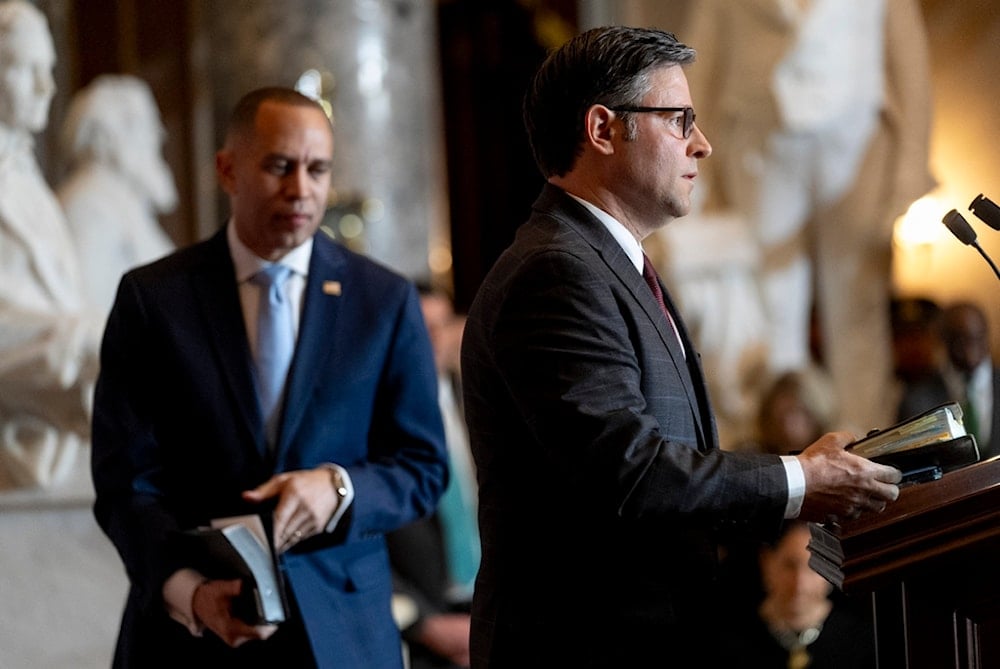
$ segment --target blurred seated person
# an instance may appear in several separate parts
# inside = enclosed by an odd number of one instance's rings
[[[838,408],[832,384],[821,368],[813,367],[780,373],[768,384],[760,401],[755,419],[755,436],[747,443],[739,447],[741,451],[786,455],[799,452],[825,433],[833,429]],[[758,540],[732,541],[725,546],[722,557],[722,573],[731,606],[750,612],[756,609],[763,592],[759,577],[758,556],[761,545]]]
[[[396,597],[409,603],[414,615],[400,626],[406,644],[410,669],[455,669],[469,666],[470,612],[472,589],[479,562],[480,551],[476,514],[476,485],[466,429],[459,402],[459,358],[464,318],[455,314],[450,296],[442,290],[418,283],[422,310],[434,352],[438,375],[438,396],[443,419],[452,475],[435,514],[392,532],[387,536]]]
[[[834,427],[837,411],[837,404],[832,385],[823,371],[818,368],[811,367],[803,369],[786,372],[776,377],[766,389],[761,399],[755,422],[756,433],[751,442],[740,449],[780,455],[786,455],[800,451]]]
[[[983,459],[1000,454],[1000,368],[993,361],[990,350],[988,325],[984,311],[974,303],[963,301],[948,305],[941,314],[941,338],[946,354],[944,362],[934,373],[926,375],[907,386],[899,404],[897,417],[902,420],[949,401],[956,401],[962,405],[966,430],[975,435]]]
[[[927,297],[893,298],[890,305],[890,309],[894,362],[894,374],[905,392],[906,387],[938,374],[945,360],[945,353],[941,336],[941,322],[942,310],[938,303]]]
[[[719,666],[726,667],[752,666],[756,669],[863,669],[876,667],[873,624],[868,609],[834,592],[831,584],[809,566],[810,527],[804,522],[790,520],[775,543],[761,547],[758,565],[764,593],[752,615],[746,616],[736,609],[728,620],[725,643],[719,644],[722,657]]]

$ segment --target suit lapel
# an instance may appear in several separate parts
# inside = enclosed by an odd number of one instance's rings
[[[688,370],[692,388],[697,398],[694,406],[698,407],[696,419],[705,448],[710,448],[715,446],[716,425],[707,389],[708,387],[700,361],[701,356],[697,351],[682,319],[666,287],[661,283],[665,302],[677,328],[677,334],[680,338],[687,353],[685,362]]]
[[[208,334],[208,340],[236,406],[243,425],[251,435],[259,456],[265,457],[267,451],[262,419],[253,380],[252,361],[238,289],[235,280],[235,271],[223,229],[208,242],[206,261],[192,274],[192,289],[197,298],[201,318]]]
[[[345,266],[343,252],[336,244],[318,233],[315,237],[304,298],[298,337],[288,380],[278,440],[277,452],[279,459],[295,434],[306,410],[311,392],[325,366],[326,361],[337,344],[336,325],[341,312],[344,291],[350,291],[349,278],[344,276]]]
[[[567,223],[596,250],[611,271],[631,293],[652,322],[668,352],[675,370],[682,382],[703,447],[710,448],[714,443],[714,439],[709,437],[704,422],[711,417],[700,368],[696,360],[689,366],[678,340],[679,334],[690,359],[698,356],[665,287],[663,291],[665,301],[678,329],[676,333],[661,310],[651,290],[619,244],[599,221],[581,205],[556,187],[546,185],[535,207],[557,216]]]

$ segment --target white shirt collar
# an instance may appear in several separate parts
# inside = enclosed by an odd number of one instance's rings
[[[608,213],[589,202],[567,192],[568,195],[581,204],[600,221],[625,252],[627,256],[640,274],[642,273],[644,264],[643,250],[641,244],[628,229]]]
[[[257,256],[241,241],[236,233],[234,224],[230,218],[227,224],[227,238],[238,284],[248,280],[268,265],[273,264]],[[296,274],[303,277],[307,277],[314,237],[310,236],[307,240],[290,251],[277,262],[289,267]]]

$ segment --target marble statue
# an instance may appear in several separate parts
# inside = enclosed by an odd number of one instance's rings
[[[56,57],[46,18],[32,4],[19,0],[0,2],[0,490],[21,487],[50,487],[66,480],[75,469],[86,469],[87,456],[79,454],[88,441],[90,402],[98,364],[97,355],[103,319],[87,309],[74,243],[59,205],[42,175],[33,153],[33,135],[46,127],[50,102],[55,90],[52,71]]]
[[[74,96],[61,129],[60,145],[70,170],[56,191],[77,246],[82,269],[84,294],[90,305],[105,314],[110,311],[120,277],[129,269],[167,254],[176,247],[158,223],[157,215],[171,212],[177,204],[177,194],[172,174],[161,152],[164,133],[158,109],[148,85],[140,79],[129,75],[101,75]]]
[[[0,560],[0,667],[109,667],[118,619],[128,582],[92,516],[93,490],[89,475],[89,413],[98,364],[97,351],[105,317],[87,309],[74,243],[58,203],[40,171],[33,149],[33,135],[45,129],[54,88],[52,73],[56,55],[45,16],[25,0],[0,0],[0,536],[6,537]]]
[[[916,0],[701,0],[691,5],[681,36],[698,50],[699,66],[689,73],[699,126],[713,144],[713,157],[703,166],[702,181],[711,187],[707,211],[728,213],[745,220],[758,253],[756,275],[766,327],[768,371],[775,374],[821,362],[830,372],[841,409],[842,427],[862,432],[891,422],[892,363],[889,324],[892,226],[896,217],[934,185],[928,166],[931,99],[926,33]],[[813,360],[812,311],[817,317],[821,360]]]

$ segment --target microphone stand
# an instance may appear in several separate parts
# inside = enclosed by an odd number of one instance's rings
[[[989,264],[997,278],[1000,279],[1000,270],[991,258],[986,253],[976,241],[973,241],[970,245],[974,247],[987,262]]]
[[[960,213],[953,209],[943,216],[942,222],[961,243],[974,247],[983,257],[988,263],[992,269],[996,277],[1000,280],[1000,270],[990,257],[986,253],[977,242],[977,235],[975,231],[964,218]]]

